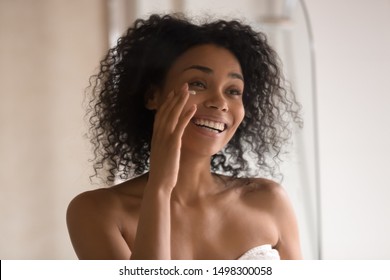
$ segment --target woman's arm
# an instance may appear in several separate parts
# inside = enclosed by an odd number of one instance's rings
[[[149,176],[144,192],[135,241],[131,259],[171,259],[171,236],[170,203],[171,193],[177,182],[180,159],[181,139],[185,128],[196,111],[196,107],[192,107],[185,112],[183,110],[189,96],[187,83],[176,94],[172,91],[159,106],[155,95],[149,102],[148,107],[157,110],[154,123],[151,151],[150,169]],[[159,98],[165,98],[160,95]]]
[[[115,196],[107,189],[100,189],[83,193],[74,198],[68,206],[67,215],[67,224],[70,237],[75,251],[79,259],[129,259],[131,252],[122,235],[119,227],[118,214],[118,207],[120,204]]]
[[[293,209],[286,192],[281,186],[276,184],[272,189],[272,193],[273,209],[272,211],[277,225],[279,235],[278,242],[276,247],[280,254],[281,259],[302,259],[299,237],[298,227],[295,215]]]

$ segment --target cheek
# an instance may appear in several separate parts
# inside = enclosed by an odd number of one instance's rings
[[[237,106],[236,111],[236,116],[237,128],[240,125],[243,120],[245,116],[245,110],[242,104],[241,106]]]
[[[241,123],[245,116],[245,110],[243,106],[242,105],[241,112],[241,119],[240,123]]]

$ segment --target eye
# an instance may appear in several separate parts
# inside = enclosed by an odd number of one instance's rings
[[[193,89],[191,88],[200,89],[205,89],[206,87],[205,83],[204,83],[200,81],[192,81],[194,82],[190,82],[188,83],[189,87],[189,88]]]
[[[228,88],[227,93],[231,95],[240,96],[242,95],[242,91],[238,89],[234,88],[230,89],[229,90]]]

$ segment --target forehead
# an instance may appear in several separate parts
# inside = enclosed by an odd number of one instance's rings
[[[182,71],[192,65],[201,65],[212,69],[219,72],[236,72],[242,74],[240,64],[236,57],[228,49],[210,44],[205,45],[201,45],[193,47],[188,50],[178,57],[171,67],[169,71],[171,73],[177,73]]]

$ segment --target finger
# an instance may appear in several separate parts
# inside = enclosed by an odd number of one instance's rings
[[[174,102],[175,98],[174,91],[170,91],[167,96],[160,106],[158,107],[156,111],[156,115],[160,115],[164,114],[165,111],[169,110],[170,105]]]
[[[174,105],[171,110],[167,115],[167,122],[168,122],[175,127],[176,127],[177,123],[179,120],[179,119],[181,115],[182,117],[184,108],[189,98],[189,94],[188,91],[187,91],[179,93],[181,94],[177,101]]]
[[[186,82],[181,88],[177,89],[173,89],[168,95],[166,99],[163,103],[160,109],[170,111],[174,105],[176,101],[180,98],[182,92],[188,91],[188,85]]]
[[[190,108],[180,119],[176,127],[175,132],[176,133],[181,137],[183,134],[185,129],[195,114],[197,110],[197,105],[195,104],[193,104]]]
[[[158,108],[157,113],[161,114],[159,115],[164,115],[172,110],[179,100],[183,91],[188,91],[188,85],[186,82],[186,84],[181,87],[183,88],[177,89],[173,89],[168,95],[162,103],[160,107]]]
[[[166,123],[166,118],[167,114],[171,111],[171,107],[177,102],[176,100],[177,98],[174,93],[174,91],[171,91],[163,102],[157,110],[155,115],[154,124],[154,129],[157,129],[162,124]]]
[[[188,85],[187,87],[183,87],[178,94],[176,94],[166,107],[163,108],[160,113],[159,120],[160,123],[165,125],[169,130],[169,131],[173,131],[175,128],[178,122],[180,115],[182,115],[183,111],[183,109],[189,97],[188,89]]]
[[[166,108],[165,106],[164,111],[163,113],[167,112],[171,112],[180,101],[183,97],[183,93],[188,92],[188,85],[186,82],[181,88],[173,90],[173,97],[171,101],[167,103]]]

